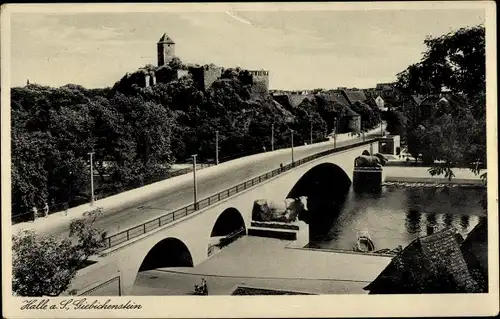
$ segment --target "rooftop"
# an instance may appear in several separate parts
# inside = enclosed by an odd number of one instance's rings
[[[477,291],[478,285],[471,275],[460,249],[460,245],[463,241],[462,236],[453,228],[448,228],[417,239],[410,243],[404,250],[399,253],[374,281],[364,288],[372,293],[437,293],[468,292]]]
[[[175,42],[165,33],[164,33],[158,42],[159,43],[175,44]]]
[[[356,90],[342,90],[350,104],[352,104],[356,102],[364,102],[367,100],[366,95],[362,92],[364,91]]]

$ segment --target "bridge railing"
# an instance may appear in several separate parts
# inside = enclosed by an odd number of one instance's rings
[[[304,164],[319,158],[353,148],[372,143],[379,139],[373,138],[364,141],[347,145],[324,151],[311,155],[258,176],[215,194],[205,198],[195,203],[185,206],[137,226],[128,229],[113,235],[106,238],[103,250],[116,246],[180,219],[200,210],[234,195],[274,177],[288,171],[293,168]]]

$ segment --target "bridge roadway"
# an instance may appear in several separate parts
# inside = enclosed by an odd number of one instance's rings
[[[193,179],[186,179],[143,203],[130,208],[107,212],[96,220],[95,226],[105,231],[110,235],[158,217],[184,206],[193,203]],[[280,163],[284,165],[291,163],[291,150],[277,150],[266,156],[252,156],[252,161],[240,161],[234,165],[228,166],[213,174],[207,175],[200,173],[197,179],[198,199],[201,199],[279,167]],[[333,148],[333,140],[310,145],[294,148],[294,161],[319,152]],[[69,219],[65,222],[51,223],[42,228],[36,229],[37,233],[48,235],[64,236],[68,235],[68,227]],[[362,141],[362,137],[336,142],[337,147],[353,144]],[[376,128],[364,137],[366,138],[380,136],[380,128]]]

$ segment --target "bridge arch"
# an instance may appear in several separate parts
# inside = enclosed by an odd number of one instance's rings
[[[323,163],[313,167],[304,174],[296,183],[288,194],[286,198],[296,198],[302,196],[307,196],[308,200],[320,197],[335,197],[336,194],[345,194],[349,189],[351,185],[351,180],[345,171],[339,166],[333,163]]]
[[[239,229],[242,228],[246,231],[245,222],[243,217],[239,210],[233,207],[225,209],[218,217],[213,226],[211,232],[210,237],[226,236]]]
[[[307,196],[307,211],[299,215],[299,219],[309,224],[310,236],[310,240],[314,240],[317,236],[319,238],[329,230],[332,224],[336,219],[341,208],[344,204],[352,183],[351,180],[343,168],[331,162],[327,162],[315,166],[302,175],[289,192],[286,198],[297,198],[301,196]]]
[[[193,267],[193,259],[190,251],[184,242],[174,237],[168,237],[155,244],[149,251],[139,267],[139,272],[160,268],[173,267]]]
[[[208,246],[208,257],[216,251],[221,249],[225,246],[232,242],[242,235],[246,235],[246,230],[245,221],[241,212],[237,209],[233,207],[229,207],[224,210],[217,218],[211,230]]]

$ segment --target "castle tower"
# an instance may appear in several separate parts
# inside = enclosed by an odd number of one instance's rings
[[[158,60],[158,66],[161,66],[169,62],[175,55],[175,42],[169,37],[168,37],[165,32],[162,37],[160,39],[157,44]]]

